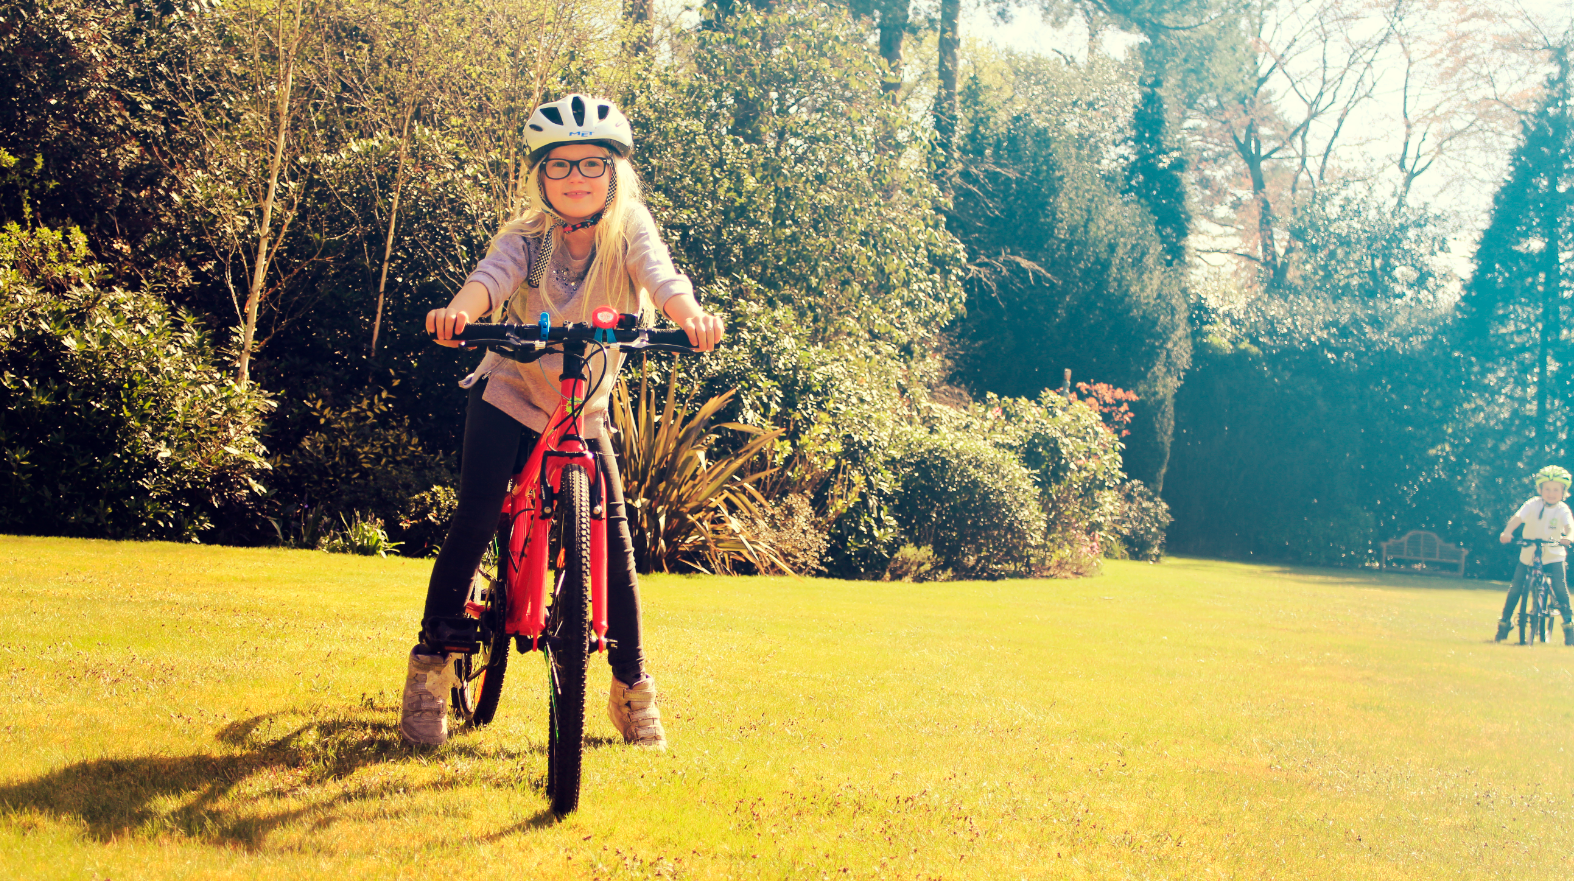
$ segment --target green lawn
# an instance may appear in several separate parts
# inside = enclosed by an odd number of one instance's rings
[[[1163,564],[1109,563],[1103,576],[1083,580],[922,585],[778,579],[653,576],[643,583],[652,671],[662,687],[670,750],[660,755],[616,744],[604,714],[605,667],[598,661],[582,810],[556,823],[541,793],[546,705],[539,658],[517,655],[496,724],[430,753],[405,749],[395,731],[398,691],[429,564],[294,551],[0,537],[0,673],[9,697],[0,709],[0,877],[9,878],[1065,878],[1383,878],[1570,877],[1574,861],[1574,648],[1490,644],[1502,585],[1174,559]]]

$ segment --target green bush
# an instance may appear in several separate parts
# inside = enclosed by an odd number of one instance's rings
[[[410,498],[400,513],[392,535],[400,539],[403,554],[410,556],[428,557],[436,554],[446,536],[450,520],[457,505],[457,494],[451,486],[435,485],[429,489]]]
[[[400,543],[389,539],[380,519],[373,517],[366,517],[356,511],[351,518],[339,517],[340,527],[329,534],[322,543],[321,549],[330,552],[386,557],[388,553],[399,551]]]
[[[263,490],[256,480],[268,469],[256,436],[261,418],[273,405],[260,390],[236,386],[221,366],[205,332],[188,316],[173,312],[151,293],[100,287],[81,232],[41,229],[25,230],[12,223],[0,230],[0,458],[0,531],[119,538],[196,539],[212,528],[220,509],[251,504]]]
[[[1042,572],[1054,575],[1084,574],[1094,569],[1101,554],[1100,536],[1115,516],[1113,491],[1123,479],[1119,440],[1091,406],[1045,390],[1037,400],[989,397],[972,412],[983,422],[993,443],[1016,457],[1030,471],[1046,521]]]
[[[1167,504],[1140,481],[1130,480],[1120,485],[1113,521],[1106,536],[1103,549],[1105,556],[1117,559],[1134,559],[1156,562],[1162,558],[1166,530],[1171,521]]]
[[[958,579],[992,578],[1031,574],[1045,535],[1045,516],[1039,505],[1033,474],[1012,455],[966,427],[941,424],[910,438],[894,463],[901,482],[890,507],[909,544],[932,549],[934,567],[948,570]]]
[[[427,451],[412,430],[408,418],[396,412],[391,394],[384,390],[367,390],[345,404],[336,405],[316,396],[307,397],[305,408],[311,428],[293,448],[274,459],[272,485],[280,519],[280,538],[287,543],[310,543],[332,519],[355,516],[384,523],[399,523],[420,504],[416,498],[432,491],[434,487],[454,485],[452,470],[443,458]],[[425,554],[430,544],[423,539],[410,547],[411,553]],[[299,534],[290,531],[299,525]]]

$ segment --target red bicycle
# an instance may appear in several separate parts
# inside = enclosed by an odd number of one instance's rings
[[[578,808],[583,751],[586,678],[590,654],[607,650],[606,478],[582,435],[583,408],[595,390],[589,388],[589,360],[598,354],[609,359],[615,351],[696,353],[684,331],[636,328],[637,318],[604,306],[594,311],[591,324],[571,323],[553,328],[544,312],[538,325],[498,324],[469,325],[456,337],[464,347],[487,348],[526,364],[549,352],[563,354],[560,402],[525,464],[513,477],[501,512],[495,543],[471,587],[465,613],[479,621],[479,648],[460,657],[452,704],[466,722],[480,727],[493,720],[505,679],[511,641],[519,652],[541,651],[547,660],[549,683],[549,734],[547,790],[554,813],[565,814]],[[601,382],[614,381],[604,370]]]

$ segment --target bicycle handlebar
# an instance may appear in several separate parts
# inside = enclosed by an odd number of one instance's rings
[[[1564,542],[1555,540],[1515,538],[1512,543],[1518,546],[1569,546]]]
[[[544,340],[542,336],[543,325],[511,324],[470,324],[454,337],[463,348],[498,347],[512,349],[536,350],[548,344],[560,342],[616,343],[626,350],[641,351],[648,350],[695,354],[699,351],[690,343],[686,332],[680,329],[660,330],[647,328],[623,327],[625,323],[632,325],[632,321],[620,321],[618,328],[601,329],[590,324],[574,323],[548,328]],[[623,315],[624,320],[635,316]]]

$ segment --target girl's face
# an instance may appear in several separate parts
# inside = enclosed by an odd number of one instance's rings
[[[1552,481],[1546,481],[1539,485],[1539,492],[1542,499],[1546,504],[1555,504],[1563,499],[1566,493],[1565,488],[1559,483]]]
[[[605,208],[610,180],[615,171],[609,151],[600,145],[590,144],[575,144],[555,147],[542,162],[541,171],[545,190],[552,207],[559,214],[571,222],[586,219]],[[600,176],[586,176],[584,163],[562,169],[563,162],[588,159],[604,159]],[[551,177],[558,170],[567,170],[567,176],[556,180]],[[557,169],[552,165],[558,159]]]

